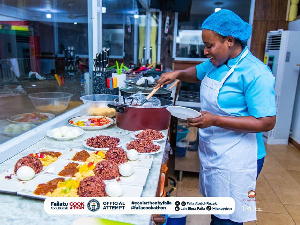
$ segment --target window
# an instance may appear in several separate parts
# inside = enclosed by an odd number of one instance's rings
[[[20,133],[20,127],[13,130],[11,134],[4,132],[9,130],[7,126],[13,124],[16,115],[25,113],[42,112],[35,108],[28,95],[33,93],[46,92],[67,92],[73,95],[71,102],[76,103],[79,99],[81,95],[80,83],[82,73],[87,69],[88,61],[88,27],[87,23],[88,19],[87,0],[17,0],[13,1],[1,1],[0,6],[0,120],[0,128],[2,132],[0,134],[0,144]],[[59,115],[66,110],[61,110],[55,111],[55,105],[53,105],[53,110],[52,114]],[[79,60],[82,64],[80,68],[79,64]],[[57,73],[57,77],[53,76]]]
[[[204,46],[201,35],[202,37],[201,25],[207,17],[213,13],[215,8],[218,7],[231,10],[237,14],[245,21],[251,23],[250,18],[251,16],[250,11],[251,7],[254,7],[254,1],[249,0],[233,1],[221,1],[215,2],[207,0],[202,1],[196,0],[192,0],[190,11],[185,13],[176,13],[175,18],[174,37],[173,50],[173,57],[177,60],[203,61],[207,58],[203,55]]]

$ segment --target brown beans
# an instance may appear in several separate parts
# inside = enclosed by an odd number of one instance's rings
[[[164,138],[163,134],[159,131],[158,131],[152,129],[148,129],[144,130],[134,136],[140,139],[141,139],[158,140]]]
[[[91,147],[98,148],[109,148],[117,146],[119,144],[120,140],[119,138],[112,137],[108,136],[100,135],[95,137],[89,138],[87,139],[86,144]]]
[[[104,160],[97,163],[94,169],[94,174],[104,180],[107,180],[114,179],[120,176],[119,171],[118,165],[114,162],[109,160]]]
[[[105,157],[106,159],[111,160],[115,162],[119,165],[128,161],[128,159],[126,153],[122,148],[118,147],[114,147],[112,148],[111,148],[106,152]]]
[[[143,139],[137,139],[133,141],[132,141],[126,145],[127,149],[134,149],[138,151],[140,153],[146,153],[157,152],[160,148],[160,146],[158,145],[154,145],[152,141],[151,140]]]

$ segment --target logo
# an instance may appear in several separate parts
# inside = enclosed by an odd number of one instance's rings
[[[96,199],[92,199],[88,202],[87,206],[90,211],[95,212],[99,210],[100,209],[100,205],[99,201],[96,200]]]
[[[256,196],[256,192],[252,190],[251,189],[248,193],[248,197],[250,198],[254,198]]]
[[[180,209],[179,205],[180,207],[180,201],[176,201],[175,204],[176,208],[175,206],[175,211],[179,211]]]
[[[64,202],[60,202],[59,201],[55,202],[51,202],[51,209],[54,210],[68,210],[68,203]]]
[[[70,209],[84,209],[84,202],[70,202]]]

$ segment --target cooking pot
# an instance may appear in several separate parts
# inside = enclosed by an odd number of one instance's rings
[[[151,93],[153,89],[153,87],[145,87],[135,86],[131,86],[126,88],[120,89],[121,95],[125,97],[125,98],[130,96],[133,94],[137,94],[135,93],[140,92],[144,95],[147,95]],[[172,99],[171,96],[172,91],[167,89],[161,88],[152,96],[159,98],[161,100],[165,99],[170,100]]]
[[[118,127],[122,129],[133,131],[149,129],[158,130],[163,130],[168,129],[170,121],[171,114],[169,112],[166,107],[173,104],[173,102],[169,100],[162,100],[161,103],[162,106],[158,107],[154,107],[150,108],[148,107],[123,104],[116,100],[114,104],[108,104],[108,106],[116,109],[116,122]]]

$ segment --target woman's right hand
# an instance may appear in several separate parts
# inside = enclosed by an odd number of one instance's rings
[[[169,72],[161,74],[160,78],[156,81],[157,83],[158,84],[154,87],[156,88],[164,86],[164,85],[173,83],[177,78],[179,75],[179,71],[172,71],[170,72]]]

